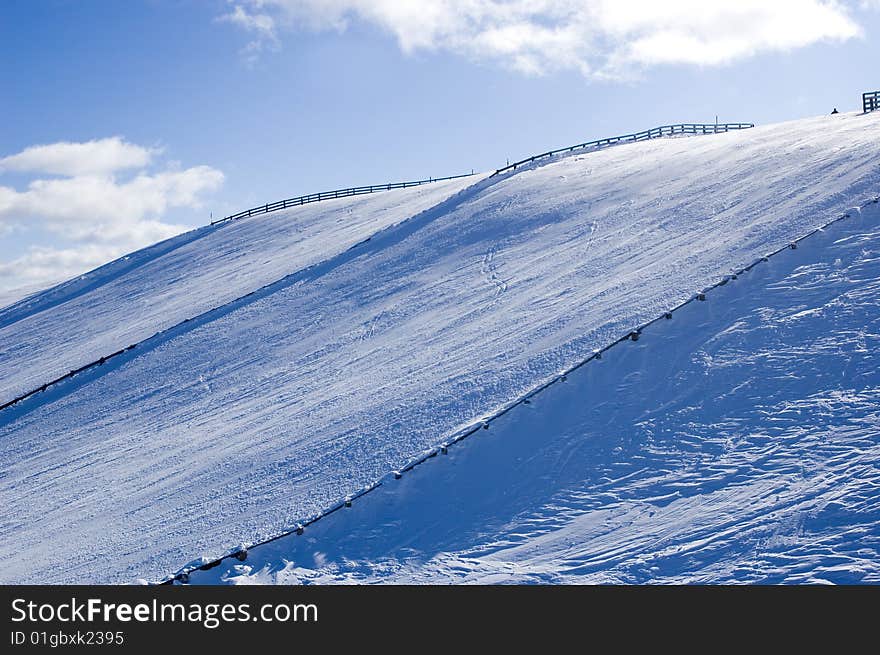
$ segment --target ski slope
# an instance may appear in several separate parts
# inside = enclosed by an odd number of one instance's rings
[[[0,314],[4,394],[26,387],[78,357],[93,360],[108,346],[151,334],[220,302],[223,308],[143,342],[137,349],[0,413],[0,498],[0,582],[123,582],[160,579],[202,554],[211,558],[287,529],[392,472],[456,430],[479,421],[581,359],[730,273],[860,203],[880,191],[880,115],[848,115],[812,119],[718,135],[650,141],[555,160],[514,174],[392,192],[240,221],[204,236],[183,235],[168,253],[167,242],[93,274],[97,279],[37,296]],[[259,292],[240,301],[227,301],[265,285]],[[359,228],[347,225],[352,216],[364,216]]]
[[[35,296],[31,296],[0,311],[0,404],[77,368],[233,300],[286,276],[333,257],[381,230],[416,215],[461,191],[479,178],[474,177],[422,186],[393,193],[378,193],[357,199],[341,199],[199,228],[144,249]]]
[[[291,536],[251,550],[244,564],[231,559],[208,571],[191,574],[190,583],[277,584],[390,583],[591,583],[608,584],[681,583],[880,583],[880,207],[872,205],[742,275],[674,313],[673,319],[646,328],[637,342],[624,342],[520,406],[437,457],[308,528],[303,536]]]
[[[0,308],[4,308],[10,305],[23,301],[30,296],[43,291],[56,284],[64,280],[58,280],[54,283],[48,283],[30,284],[10,289],[0,290]]]

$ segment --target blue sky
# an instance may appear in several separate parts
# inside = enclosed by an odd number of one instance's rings
[[[880,1],[748,0],[739,3],[627,0],[438,0],[431,2],[391,0],[129,0],[5,0],[0,6],[0,213],[0,291],[46,284],[84,271],[135,248],[254,204],[324,189],[491,169],[506,161],[554,147],[673,122],[722,120],[769,123],[857,107],[862,90],[880,88]]]

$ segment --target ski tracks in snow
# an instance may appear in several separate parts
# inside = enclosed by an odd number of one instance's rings
[[[480,271],[488,283],[493,289],[493,296],[491,304],[493,305],[499,301],[502,294],[506,292],[508,288],[508,282],[499,276],[495,259],[497,251],[497,245],[492,245],[483,256],[480,267]]]

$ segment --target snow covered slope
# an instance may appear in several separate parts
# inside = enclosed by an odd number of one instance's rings
[[[0,531],[0,580],[60,582],[158,579],[200,554],[214,556],[287,528],[387,474],[454,431],[479,420],[588,354],[745,264],[876,194],[880,185],[880,115],[821,118],[713,136],[651,141],[557,160],[534,169],[485,180],[353,250],[347,250],[201,320],[189,322],[111,363],[0,413]],[[16,348],[15,363],[39,358],[44,344],[27,340],[22,320],[7,326],[2,349]],[[64,333],[64,303],[40,312],[47,340],[67,338],[67,347],[100,356]],[[240,276],[260,267],[261,249],[241,260]],[[128,320],[124,303],[117,313],[108,299],[107,315],[122,327]],[[246,220],[230,250],[249,242]],[[177,284],[153,289],[145,302],[174,290]],[[141,267],[128,273],[134,290],[138,276],[150,280]],[[177,277],[185,279],[190,268],[182,264]],[[14,370],[7,388],[18,384]]]
[[[334,256],[386,227],[404,221],[437,204],[477,181],[477,176],[398,191],[324,202],[196,229],[137,252],[0,311],[0,404],[77,368],[288,275]]]
[[[245,564],[228,559],[220,567],[191,575],[190,582],[275,583],[496,583],[797,582],[880,583],[880,207],[873,205],[754,269],[644,331],[637,342],[625,342],[496,421],[491,426],[353,504],[309,527],[304,536],[292,536],[252,550]]]
[[[45,290],[62,280],[58,280],[54,283],[50,283],[30,284],[12,289],[0,290],[0,308],[4,308],[10,305],[24,301],[29,297]]]

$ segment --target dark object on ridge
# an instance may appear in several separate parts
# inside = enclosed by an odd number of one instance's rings
[[[833,115],[838,114],[839,112],[836,107],[835,107],[831,113]]]

